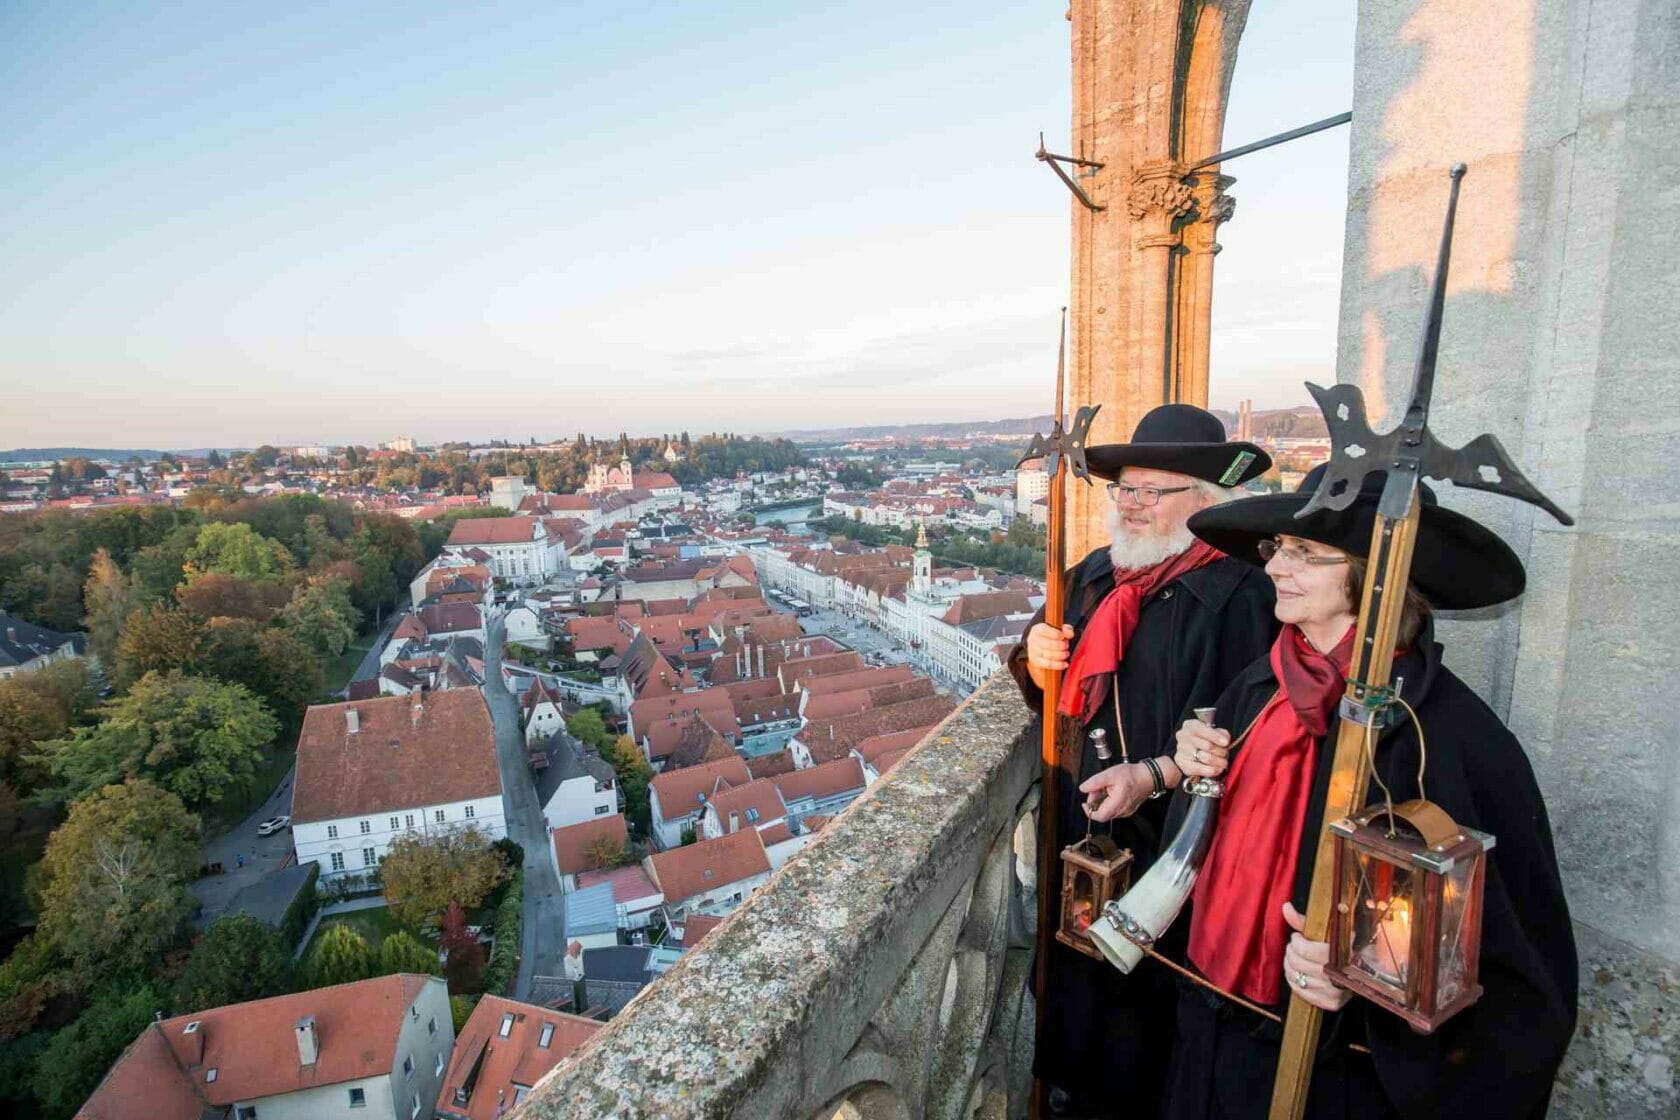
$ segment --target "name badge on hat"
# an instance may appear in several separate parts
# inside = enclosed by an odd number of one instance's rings
[[[1241,451],[1236,455],[1227,471],[1220,477],[1218,484],[1224,486],[1234,485],[1242,476],[1247,467],[1256,457],[1254,453],[1249,451]]]

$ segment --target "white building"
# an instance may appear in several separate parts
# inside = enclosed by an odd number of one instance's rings
[[[372,872],[397,837],[474,826],[493,840],[507,835],[493,726],[482,694],[468,688],[314,706],[308,709],[299,741],[292,810],[294,846],[298,862],[315,861],[323,878]]]
[[[444,552],[484,557],[483,561],[495,577],[522,583],[538,583],[558,573],[566,563],[565,548],[560,535],[549,527],[542,518],[530,515],[495,518],[464,519],[456,522],[444,547]]]
[[[150,1023],[120,1057],[76,1116],[85,1120],[143,1116],[150,1120],[199,1120],[211,1116],[241,1120],[430,1120],[455,1040],[447,987],[441,977],[403,973],[205,1010]]]
[[[548,830],[554,830],[619,813],[620,808],[617,776],[612,766],[597,756],[583,754],[568,735],[560,734],[550,740],[551,749],[544,753],[548,764],[538,775],[538,792]]]
[[[648,874],[664,896],[668,924],[678,924],[692,914],[722,915],[732,912],[755,889],[769,879],[772,868],[761,833],[755,828],[743,828],[737,832],[651,855],[643,862]]]
[[[22,673],[34,671],[56,662],[72,659],[78,656],[78,636],[53,630],[26,622],[0,610],[0,680]]]

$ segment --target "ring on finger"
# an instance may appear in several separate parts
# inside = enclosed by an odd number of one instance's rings
[[[1303,971],[1297,970],[1294,977],[1297,987],[1301,989],[1306,989],[1309,984],[1309,976]]]
[[[1194,759],[1199,765],[1205,762],[1204,756],[1202,750],[1198,748],[1194,752]]]

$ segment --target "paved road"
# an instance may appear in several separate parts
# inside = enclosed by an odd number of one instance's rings
[[[528,997],[533,975],[558,975],[563,959],[564,899],[547,849],[547,830],[527,764],[525,744],[515,698],[504,688],[500,670],[504,631],[503,621],[496,617],[487,624],[485,696],[494,722],[509,836],[525,848],[524,908],[522,918],[522,956],[513,993],[515,1000]]]
[[[380,667],[379,658],[392,633],[403,617],[411,611],[405,601],[387,617],[377,638],[370,646],[352,677],[352,681],[364,680],[376,676]],[[338,695],[347,695],[347,689]]]

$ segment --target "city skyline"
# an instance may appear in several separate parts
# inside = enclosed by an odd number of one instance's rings
[[[0,86],[20,111],[0,146],[22,172],[0,186],[0,204],[29,218],[0,234],[0,325],[12,343],[0,365],[11,389],[0,446],[202,446],[509,438],[625,429],[770,431],[821,425],[993,419],[1040,414],[1053,363],[1056,310],[1065,301],[1068,216],[1066,193],[1030,156],[1040,129],[1053,149],[1068,120],[1066,25],[1059,10],[950,14],[877,3],[824,13],[678,10],[552,12],[509,6],[490,18],[436,10],[295,13],[282,25],[254,13],[202,8],[95,11],[72,22],[48,6],[16,5],[0,16],[9,40],[28,46]],[[1254,397],[1258,408],[1304,400],[1299,382],[1332,371],[1346,138],[1335,132],[1233,165],[1239,216],[1223,229],[1214,328],[1214,399]],[[1227,139],[1239,143],[1346,107],[1352,24],[1291,5],[1254,14],[1237,69]],[[1307,75],[1264,65],[1286,51],[1325,59]],[[1290,284],[1276,284],[1277,260],[1290,259]]]

